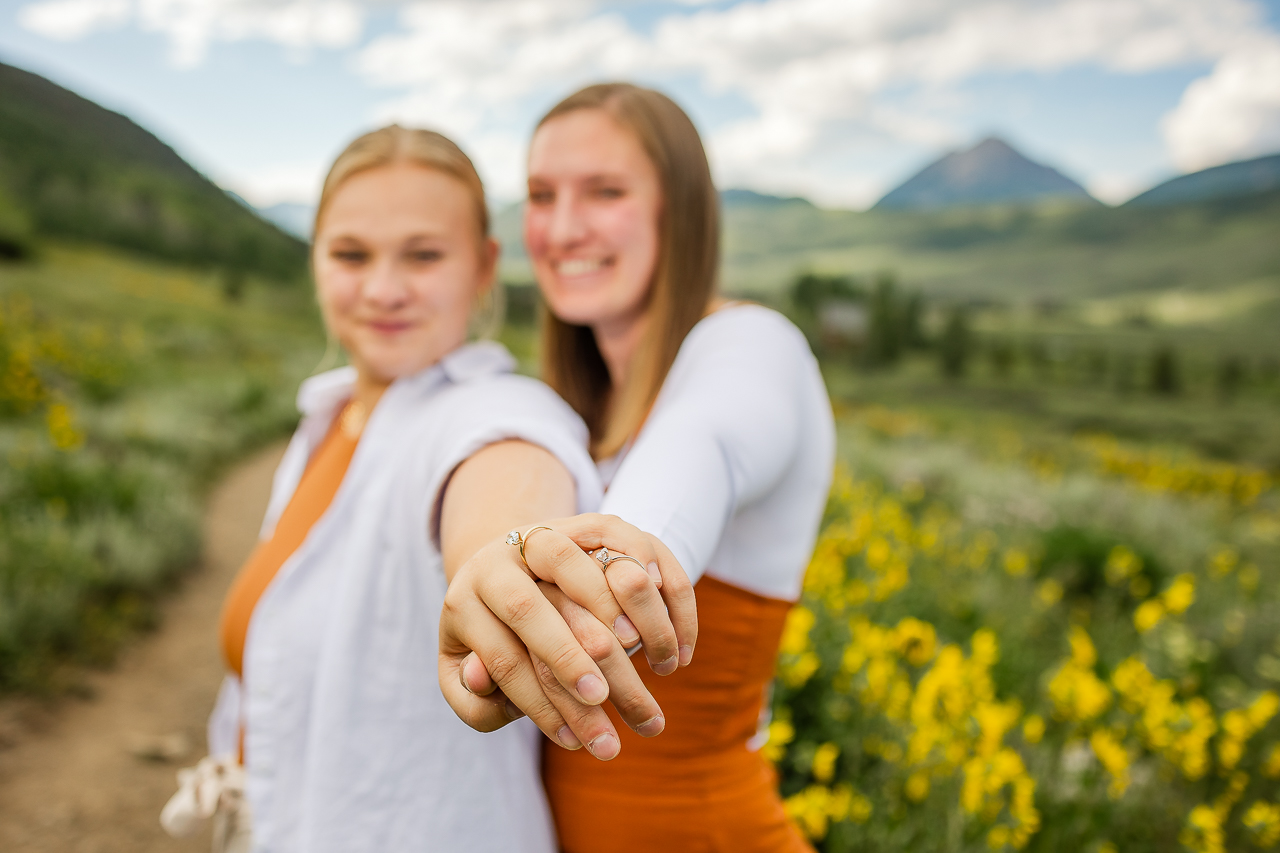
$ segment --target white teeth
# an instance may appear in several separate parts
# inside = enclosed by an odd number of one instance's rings
[[[560,261],[556,269],[563,276],[577,276],[596,272],[605,265],[602,259],[571,259]]]

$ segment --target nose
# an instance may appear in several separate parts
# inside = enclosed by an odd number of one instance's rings
[[[402,306],[408,299],[408,287],[402,272],[392,256],[379,257],[371,267],[362,287],[361,294],[364,299],[381,310],[394,310]]]
[[[552,247],[559,249],[571,248],[584,241],[589,231],[582,204],[576,192],[567,191],[556,194],[548,235],[548,240]]]

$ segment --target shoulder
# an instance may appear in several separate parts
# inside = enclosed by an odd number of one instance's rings
[[[772,309],[752,303],[743,303],[724,307],[701,320],[690,332],[684,345],[691,349],[717,349],[724,346],[745,346],[754,349],[780,350],[795,353],[810,354],[806,339],[797,327],[782,314]]]
[[[728,368],[745,369],[770,373],[816,370],[816,361],[802,332],[788,319],[777,311],[756,304],[745,303],[725,307],[702,319],[690,332],[681,346],[672,370],[673,374],[697,373]]]
[[[585,428],[579,416],[549,387],[537,379],[512,373],[504,373],[471,377],[453,384],[443,392],[449,417],[463,422],[520,420],[549,422],[569,427],[575,431]]]

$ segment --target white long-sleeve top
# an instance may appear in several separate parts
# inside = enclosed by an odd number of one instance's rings
[[[579,512],[597,509],[600,491],[597,472],[585,450],[586,432],[579,418],[546,385],[510,373],[514,360],[496,343],[464,346],[420,374],[393,383],[372,413],[348,470],[329,508],[266,589],[253,612],[246,640],[243,684],[229,677],[210,725],[211,754],[234,753],[240,722],[244,722],[248,801],[252,809],[254,850],[263,853],[348,853],[352,851],[492,851],[496,853],[552,853],[556,842],[539,774],[540,733],[524,719],[490,735],[473,731],[459,720],[442,696],[436,680],[439,620],[447,584],[439,548],[429,532],[443,486],[458,464],[491,442],[515,437],[545,447],[564,463],[577,482]],[[268,537],[298,484],[308,460],[352,390],[353,371],[344,368],[305,381],[298,396],[304,417],[276,474],[262,536]]]
[[[686,337],[651,412],[631,446],[599,467],[608,487],[600,511],[616,515],[665,542],[694,582],[704,574],[766,597],[795,601],[813,548],[832,477],[835,449],[834,423],[830,403],[817,363],[800,331],[779,313],[750,303],[726,306],[700,321]]]

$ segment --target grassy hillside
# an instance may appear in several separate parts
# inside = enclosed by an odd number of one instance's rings
[[[152,623],[156,597],[197,560],[199,507],[204,488],[221,466],[257,445],[287,433],[297,419],[292,399],[298,383],[319,361],[325,344],[312,297],[307,289],[270,287],[252,278],[238,300],[228,299],[218,272],[202,272],[81,245],[44,244],[38,262],[0,265],[0,453],[7,462],[0,472],[0,691],[57,689],[64,663],[106,661],[129,632]]]
[[[1216,292],[1244,285],[1261,285],[1280,295],[1280,192],[1246,198],[1165,207],[1121,208],[1051,206],[1034,209],[1001,207],[934,212],[846,211],[819,209],[801,201],[776,205],[725,205],[722,279],[728,292],[780,296],[797,273],[806,270],[862,276],[892,270],[905,286],[944,300],[994,300],[1012,302],[1074,302],[1080,300],[1178,290]],[[494,227],[504,244],[504,272],[512,281],[530,278],[520,238],[520,211],[514,206],[499,213]]]
[[[295,280],[305,272],[305,244],[256,216],[198,173],[163,142],[122,115],[109,111],[43,78],[0,63],[0,256],[19,257],[34,250],[33,238],[42,236],[112,245],[173,261],[261,273],[276,280]]]

